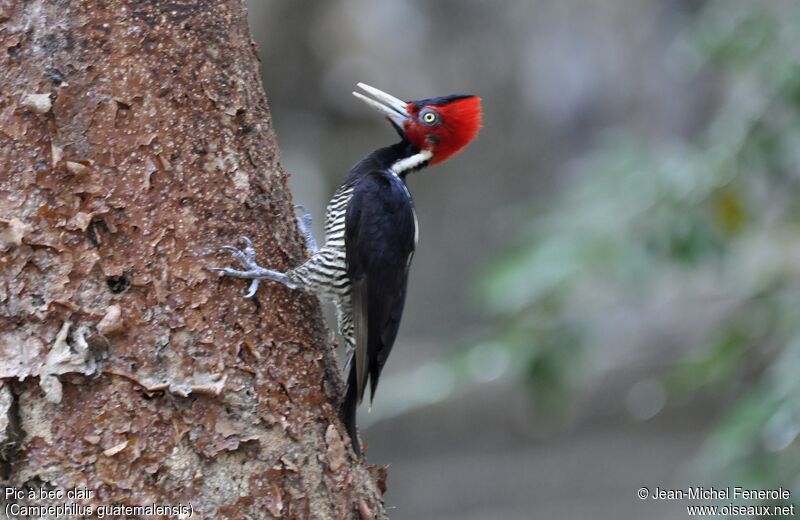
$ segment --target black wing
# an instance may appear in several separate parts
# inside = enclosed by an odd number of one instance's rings
[[[356,344],[355,358],[352,368],[355,372],[356,393],[358,402],[362,401],[368,377],[373,399],[381,372],[395,340],[401,320],[406,292],[409,265],[415,246],[416,224],[413,203],[403,181],[389,171],[374,171],[365,175],[356,183],[346,216],[345,235],[347,270],[350,281]]]

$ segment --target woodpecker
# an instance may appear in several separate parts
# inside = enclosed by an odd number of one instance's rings
[[[417,242],[418,228],[413,201],[406,184],[408,174],[445,161],[467,146],[476,137],[481,125],[481,100],[478,96],[457,94],[408,102],[403,101],[369,85],[358,83],[358,87],[371,97],[357,91],[352,94],[385,115],[400,137],[400,142],[371,152],[354,166],[327,206],[324,245],[319,249],[311,232],[311,217],[304,207],[298,223],[311,255],[303,264],[285,273],[265,269],[257,264],[255,248],[247,237],[242,237],[243,249],[225,245],[243,269],[216,267],[211,269],[224,275],[252,280],[246,297],[254,296],[261,280],[276,281],[292,289],[304,290],[334,303],[337,313],[338,327],[350,353],[345,369],[349,366],[346,389],[340,410],[355,454],[360,455],[361,450],[356,428],[356,409],[363,399],[367,383],[370,387],[370,403],[374,397],[381,372],[395,341],[403,312],[410,265]]]

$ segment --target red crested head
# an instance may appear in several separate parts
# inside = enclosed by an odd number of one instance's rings
[[[482,121],[481,97],[471,95],[453,95],[416,101],[406,102],[368,85],[359,82],[358,87],[370,94],[374,99],[368,97],[358,92],[352,94],[386,115],[404,139],[410,143],[421,152],[422,160],[430,164],[438,164],[453,156],[468,145],[478,134]]]
[[[453,156],[469,144],[477,135],[480,129],[482,119],[481,98],[470,95],[452,95],[444,97],[407,103],[407,110],[410,117],[404,123],[403,128],[407,139],[420,150],[430,150],[433,154],[429,164],[438,164]]]

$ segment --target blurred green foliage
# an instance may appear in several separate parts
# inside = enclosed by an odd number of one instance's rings
[[[600,324],[611,308],[624,307],[631,322],[656,304],[691,310],[700,306],[714,311],[691,320],[698,340],[669,349],[667,368],[656,363],[655,374],[667,390],[668,400],[679,401],[701,392],[712,394],[726,405],[726,413],[709,441],[700,467],[726,482],[764,489],[789,486],[800,497],[800,284],[800,3],[793,1],[711,0],[697,13],[672,50],[671,66],[711,88],[701,114],[702,128],[682,142],[657,143],[635,136],[607,136],[591,158],[582,162],[564,192],[546,211],[532,216],[520,244],[493,265],[480,283],[480,298],[501,321],[494,341],[509,351],[538,398],[558,395],[579,377],[581,362],[604,333]],[[667,312],[661,329],[682,330],[681,312]]]

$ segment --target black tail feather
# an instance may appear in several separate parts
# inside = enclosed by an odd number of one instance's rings
[[[356,378],[356,368],[355,363],[351,363],[351,366],[348,378],[346,391],[344,399],[342,403],[341,412],[342,419],[349,435],[353,449],[356,455],[360,457],[361,450],[356,427],[356,413],[358,405],[358,401]]]

